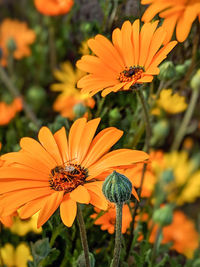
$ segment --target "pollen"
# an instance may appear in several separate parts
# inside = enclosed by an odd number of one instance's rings
[[[69,165],[65,165],[57,166],[51,170],[49,182],[51,189],[52,189],[56,191],[65,191],[65,193],[67,193],[71,192],[80,185],[82,185],[85,183],[85,179],[88,177],[88,173],[87,169],[84,168],[79,165],[75,164],[67,164]]]
[[[142,78],[142,73],[143,75],[144,69],[142,67],[138,66],[134,66],[128,67],[126,65],[125,70],[123,70],[118,76],[118,80],[121,82],[128,82],[135,81],[135,82],[141,78]]]

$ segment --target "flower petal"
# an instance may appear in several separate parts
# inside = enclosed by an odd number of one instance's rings
[[[80,185],[70,193],[70,198],[75,201],[80,203],[87,204],[90,202],[90,193],[89,195],[88,191],[84,186]]]
[[[63,162],[64,163],[68,162],[69,160],[69,151],[67,138],[66,131],[64,127],[61,128],[61,129],[57,131],[54,135],[55,140],[59,149]]]
[[[66,196],[63,199],[63,200],[60,205],[60,215],[63,222],[67,227],[71,227],[73,223],[76,216],[77,210],[77,208],[76,201],[70,199],[68,195],[64,195]]]

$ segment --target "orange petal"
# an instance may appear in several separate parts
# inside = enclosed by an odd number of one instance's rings
[[[68,195],[65,195],[61,204],[60,205],[60,215],[63,222],[67,227],[71,227],[73,223],[76,216],[77,210],[77,208],[76,201],[70,199]]]
[[[167,17],[164,21],[162,25],[164,29],[165,27],[167,34],[163,43],[164,44],[166,44],[171,40],[175,27],[177,21],[179,16],[179,13],[174,14],[173,16]]]
[[[42,146],[40,143],[33,139],[28,137],[25,137],[20,140],[20,145],[22,148],[24,150],[32,155],[38,155],[38,156],[42,162],[44,162],[51,170],[56,164],[56,162],[51,156]]]
[[[150,5],[146,10],[142,17],[142,21],[147,22],[151,21],[151,20],[156,14],[170,6],[171,4],[171,3],[167,1],[163,2],[165,1],[161,2],[156,2]]]
[[[46,201],[46,199],[50,196],[48,196],[44,197],[38,198],[34,200],[29,202],[22,207],[21,209],[20,207],[20,213],[19,215],[21,219],[25,219],[29,218],[39,211]]]
[[[131,21],[125,21],[122,26],[121,30],[122,36],[122,51],[126,66],[133,66],[134,62],[133,46],[131,41],[132,33],[132,26],[130,22]],[[123,69],[123,66],[122,67]]]
[[[87,168],[91,165],[96,161],[104,154],[120,139],[123,134],[123,132],[113,127],[109,127],[111,128],[107,128],[106,131],[101,132],[97,135],[93,141],[85,159],[81,164]]]
[[[104,182],[93,182],[91,183],[87,183],[84,185],[88,190],[90,194],[90,204],[92,204],[94,206],[103,210],[106,210],[108,207],[108,202],[102,192],[102,183]]]
[[[81,119],[76,120],[73,124],[70,129],[69,136],[69,148],[70,160],[77,162],[78,157],[78,153],[79,147],[81,140],[85,125],[86,125],[86,120],[85,118],[81,118]]]
[[[122,47],[122,33],[119,28],[117,28],[113,31],[112,36],[112,41],[114,45],[114,46],[118,52],[120,57],[121,57],[121,58],[123,62],[123,66],[124,64],[123,68],[124,70],[125,64],[125,60],[123,56]]]
[[[90,202],[90,193],[89,195],[88,191],[84,186],[80,185],[70,193],[70,198],[75,201],[80,203],[87,204]]]
[[[131,165],[138,162],[142,162],[147,160],[149,159],[149,155],[146,153],[142,151],[133,150],[127,149],[119,149],[108,153],[100,159],[100,160],[90,167],[89,168],[89,172],[90,178],[95,177],[101,173],[102,172],[114,167],[125,166]]]
[[[137,82],[141,83],[150,82],[153,80],[153,76],[148,75],[150,76],[145,76],[138,80]]]
[[[98,126],[100,122],[100,118],[95,118],[97,119],[90,120],[90,121],[86,123],[81,139],[81,143],[79,147],[78,156],[78,161],[81,165],[81,163],[85,157],[86,154],[90,146],[95,133]]]
[[[50,195],[46,200],[43,206],[40,211],[38,218],[37,226],[38,228],[42,226],[51,216],[53,214],[60,204],[63,198],[63,196],[64,192],[62,191],[58,192],[56,192]]]
[[[145,23],[142,28],[140,34],[140,51],[141,51],[139,59],[139,64],[140,66],[144,66],[146,61],[149,54],[150,46],[152,38],[153,35],[155,31],[158,24],[158,21],[153,22],[155,23]]]
[[[63,127],[54,134],[54,138],[56,142],[62,158],[63,162],[64,163],[69,161],[69,151],[67,138],[66,131],[64,127]]]
[[[51,188],[38,188],[37,190],[34,188],[29,188],[31,189],[26,189],[12,192],[6,193],[3,196],[0,200],[0,207],[4,208],[3,209],[3,215],[5,215],[5,216],[10,214],[17,210],[17,209],[28,202],[40,197],[46,196],[52,194],[52,190],[49,189]]]
[[[42,127],[39,132],[38,137],[40,142],[43,146],[54,159],[56,161],[57,165],[61,165],[63,163],[58,147],[53,135],[50,130],[46,127]]]
[[[103,90],[102,95],[101,93],[102,97],[104,97],[110,93],[112,92],[116,92],[120,90],[122,87],[123,89],[123,86],[127,83],[125,82],[121,83],[118,83],[115,85],[111,87],[109,87]]]
[[[134,49],[134,65],[137,66],[139,62],[140,51],[139,46],[139,40],[140,26],[140,22],[138,18],[137,20],[135,20],[132,26],[132,30],[133,34],[132,41]]]

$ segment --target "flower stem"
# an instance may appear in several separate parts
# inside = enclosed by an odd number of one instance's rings
[[[29,106],[24,100],[18,89],[17,89],[11,81],[11,79],[10,79],[5,71],[1,65],[0,68],[0,78],[1,80],[13,96],[14,97],[20,97],[22,101],[24,111],[25,111],[27,117],[34,123],[37,128],[39,128],[40,124],[36,117],[34,113]]]
[[[149,113],[147,104],[143,94],[142,88],[144,87],[139,88],[136,92],[137,92],[142,105],[144,116],[146,131],[146,135],[145,148],[146,152],[149,152],[150,145],[151,131],[151,127]]]
[[[180,126],[177,134],[172,145],[172,149],[170,150],[177,150],[179,147],[185,134],[187,130],[187,128],[192,116],[199,96],[199,90],[193,90],[192,93],[191,99],[187,109],[185,113],[184,117]]]
[[[80,204],[77,204],[77,216],[79,228],[80,231],[81,241],[84,252],[86,267],[90,267],[89,252],[88,244],[87,239],[85,226],[83,217]]]
[[[122,221],[122,211],[123,203],[117,203],[116,206],[116,221],[115,238],[115,245],[113,258],[111,263],[111,267],[118,267],[119,265],[120,254],[121,248],[121,241],[122,233],[121,235]]]

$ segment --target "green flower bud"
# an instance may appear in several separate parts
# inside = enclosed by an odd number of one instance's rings
[[[108,124],[113,125],[121,119],[121,115],[117,107],[109,111],[109,121],[110,123]]]
[[[79,256],[77,260],[76,266],[79,267],[84,267],[86,266],[84,252],[82,252]],[[93,267],[95,266],[95,259],[93,254],[89,252],[89,256],[90,266]]]
[[[38,86],[33,86],[27,90],[26,97],[27,101],[32,104],[34,108],[36,111],[42,106],[46,99],[46,92],[42,87]]]
[[[86,111],[86,107],[81,103],[77,103],[79,104],[76,104],[73,108],[74,113],[76,118],[80,118],[84,115]]]
[[[158,76],[159,81],[160,80],[167,81],[173,78],[174,78],[176,71],[174,65],[171,61],[167,61],[163,63],[159,66],[160,72]]]
[[[150,143],[151,141],[151,145],[160,144],[164,141],[166,136],[168,135],[169,131],[169,124],[167,120],[161,120],[155,124],[153,128],[153,133]]]
[[[163,207],[156,210],[153,214],[153,221],[158,224],[162,227],[169,225],[172,223],[173,215],[173,206],[169,204]]]
[[[191,86],[193,90],[200,90],[200,68],[192,78],[190,83],[190,87]]]
[[[163,173],[162,171],[161,177],[161,181],[165,183],[166,184],[170,183],[170,182],[174,181],[174,174],[172,169],[169,169],[165,170]]]
[[[127,177],[115,171],[114,171],[109,175],[108,175],[105,181],[104,181],[102,189],[103,193],[107,199],[111,202],[118,203],[122,203],[130,199],[132,190],[132,184]]]
[[[17,49],[17,46],[15,40],[13,38],[9,38],[11,39],[8,39],[7,44],[6,43],[8,51],[12,53]]]

